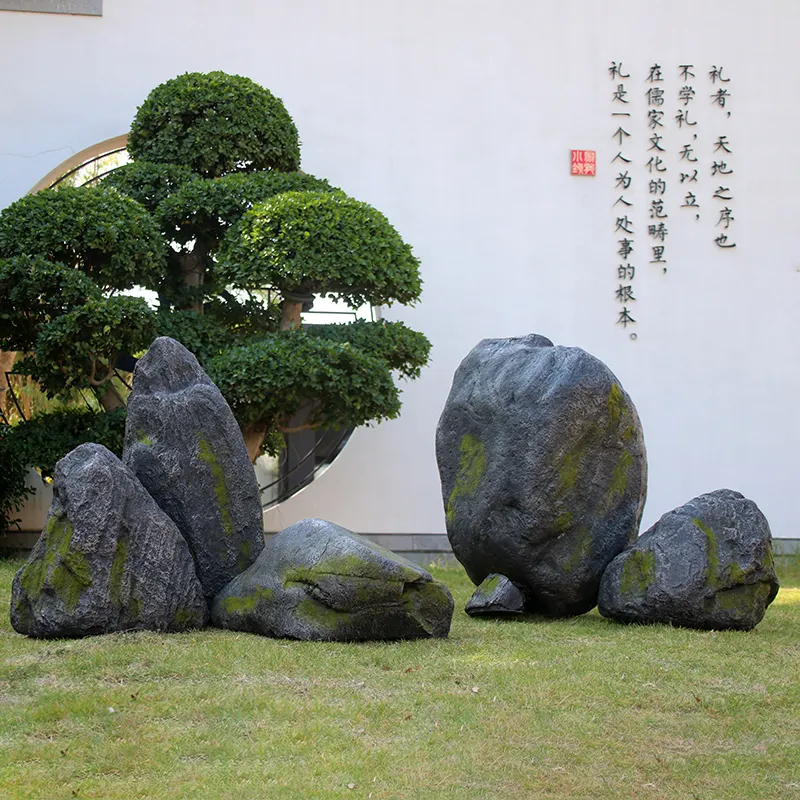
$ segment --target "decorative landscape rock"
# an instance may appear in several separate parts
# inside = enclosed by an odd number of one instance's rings
[[[663,516],[630,548],[617,557],[609,566],[601,582],[599,608],[602,615],[624,622],[665,623],[703,629],[751,629],[760,622],[779,588],[774,569],[770,529],[766,519],[755,503],[738,492],[722,489],[696,498]]]
[[[523,614],[525,607],[525,596],[523,590],[503,575],[491,574],[477,588],[467,603],[465,609],[466,613],[471,616],[490,616],[514,614]]]
[[[525,590],[526,610],[558,616],[584,613],[595,606],[600,579],[607,564],[637,536],[646,493],[646,457],[642,430],[636,410],[617,379],[603,363],[579,348],[556,347],[545,337],[533,335],[519,338],[483,340],[470,352],[459,367],[437,429],[436,446],[449,538],[456,556],[476,585],[493,573],[502,574]]]
[[[286,529],[272,539],[252,566],[228,584],[212,603],[212,621],[215,626],[278,637],[322,641],[348,641],[447,637],[453,613],[453,601],[448,589],[419,566],[341,527],[320,519],[305,519]]]
[[[163,510],[172,518],[189,545],[205,595],[209,600],[235,576],[251,565],[264,547],[262,513],[256,477],[239,428],[227,403],[191,353],[174,339],[163,337],[157,339],[136,366],[127,414],[124,460]]]
[[[96,444],[81,445],[66,456],[55,466],[54,498],[46,526],[29,559],[13,579],[10,619],[15,630],[34,637],[75,637],[135,629],[178,631],[204,626],[209,613],[188,547],[174,523],[163,513],[131,472],[108,449]]]

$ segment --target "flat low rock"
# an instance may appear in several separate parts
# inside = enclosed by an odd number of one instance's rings
[[[305,519],[284,530],[272,539],[252,566],[234,579],[217,596],[212,603],[212,621],[215,626],[276,637],[320,641],[357,641],[447,637],[452,619],[453,600],[448,589],[421,567],[335,524],[319,519]]]
[[[17,632],[40,638],[75,637],[129,630],[176,632],[204,626],[209,612],[188,547],[175,525],[120,460],[100,444],[84,444],[65,456],[56,466],[53,488],[54,498],[46,526],[29,559],[14,577],[11,604],[11,624]]]
[[[526,337],[482,340],[460,364],[437,427],[436,446],[448,536],[455,554],[477,586],[493,573],[501,574],[524,591],[526,611],[555,616],[568,616],[586,612],[596,605],[600,580],[607,565],[637,537],[645,499],[647,467],[643,433],[635,407],[612,372],[596,358],[578,348],[555,346],[546,337],[531,335]]]
[[[699,629],[751,629],[760,622],[779,589],[774,569],[770,528],[766,519],[754,502],[735,491],[722,489],[698,497],[661,517],[635,544],[612,561],[602,578],[598,608],[604,616],[623,622],[638,623],[665,623]]]
[[[253,563],[264,545],[262,512],[256,478],[240,429],[226,401],[191,353],[177,341],[167,337],[157,339],[135,367],[132,392],[128,400],[125,442],[123,459],[161,507],[174,521],[189,545],[205,595],[209,600],[236,575]]]
[[[524,591],[503,575],[491,574],[479,585],[465,606],[466,613],[471,616],[492,616],[519,615],[524,613],[526,603]]]

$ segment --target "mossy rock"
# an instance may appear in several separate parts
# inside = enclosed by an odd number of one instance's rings
[[[437,428],[436,448],[448,536],[455,554],[477,586],[493,573],[503,575],[525,594],[525,610],[559,617],[583,613],[595,606],[600,580],[607,564],[636,538],[645,500],[647,467],[643,433],[635,407],[612,372],[595,357],[578,348],[554,346],[546,337],[531,335],[526,337],[482,340],[460,364]]]
[[[136,629],[180,631],[203,626],[209,614],[187,545],[172,521],[159,508],[131,472],[112,453],[99,444],[85,444],[70,452],[56,465],[53,502],[44,531],[26,564],[19,570],[12,585],[11,622],[16,631],[39,638],[74,637]]]
[[[221,393],[202,369],[194,355],[170,337],[159,337],[137,364],[133,379],[133,391],[128,400],[124,460],[166,514],[174,521],[190,547],[205,596],[209,600],[233,578],[253,563],[264,546],[262,513],[257,482],[239,426]]]
[[[751,629],[760,622],[779,589],[774,569],[770,529],[766,519],[754,502],[737,492],[723,489],[698,497],[661,517],[638,541],[610,564],[601,582],[599,608],[602,615],[622,622],[663,623],[703,629]]]
[[[466,604],[465,610],[468,615],[476,617],[481,616],[513,616],[520,615],[524,612],[526,600],[524,591],[505,576],[494,573],[486,578],[477,588]]]
[[[234,579],[215,598],[212,605],[212,623],[220,627],[278,637],[318,641],[353,641],[442,637],[448,634],[453,612],[453,600],[447,588],[419,566],[345,529],[323,520],[306,519],[286,529],[272,539],[252,566]]]

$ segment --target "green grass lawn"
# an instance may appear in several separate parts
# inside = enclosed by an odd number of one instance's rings
[[[800,566],[782,569],[782,590],[755,632],[706,632],[613,624],[594,612],[572,620],[477,621],[462,613],[472,586],[461,569],[434,569],[453,591],[457,608],[449,640],[344,645],[289,642],[214,630],[179,635],[125,634],[78,640],[35,641],[12,632],[8,619],[11,580],[21,560],[0,560],[0,798],[235,798],[311,797],[386,798],[695,798],[699,800],[800,797]]]

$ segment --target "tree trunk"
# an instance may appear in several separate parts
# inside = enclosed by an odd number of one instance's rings
[[[8,383],[5,372],[10,372],[16,358],[16,352],[7,351],[9,352],[0,351],[0,409],[6,416],[10,412],[10,408],[12,403],[8,389]]]
[[[289,298],[285,298],[282,303],[282,317],[280,327],[280,331],[296,330],[300,328],[302,323],[301,316],[303,308],[303,303],[295,301]]]
[[[182,253],[177,257],[181,277],[185,286],[194,289],[199,289],[204,284],[205,265],[207,254],[207,247],[198,240],[191,253]],[[200,314],[204,313],[203,308],[202,298],[198,297],[189,308]]]
[[[251,463],[254,463],[260,454],[261,450],[267,431],[267,426],[256,424],[251,424],[245,428],[243,434],[248,453]]]
[[[119,394],[113,385],[110,381],[105,385],[103,393],[99,399],[101,404],[106,412],[109,412],[124,407],[124,402]]]
[[[282,317],[280,325],[280,331],[295,330],[300,328],[302,324],[301,314],[312,309],[315,297],[313,293],[301,289],[297,291],[282,290],[283,301],[282,302]]]

